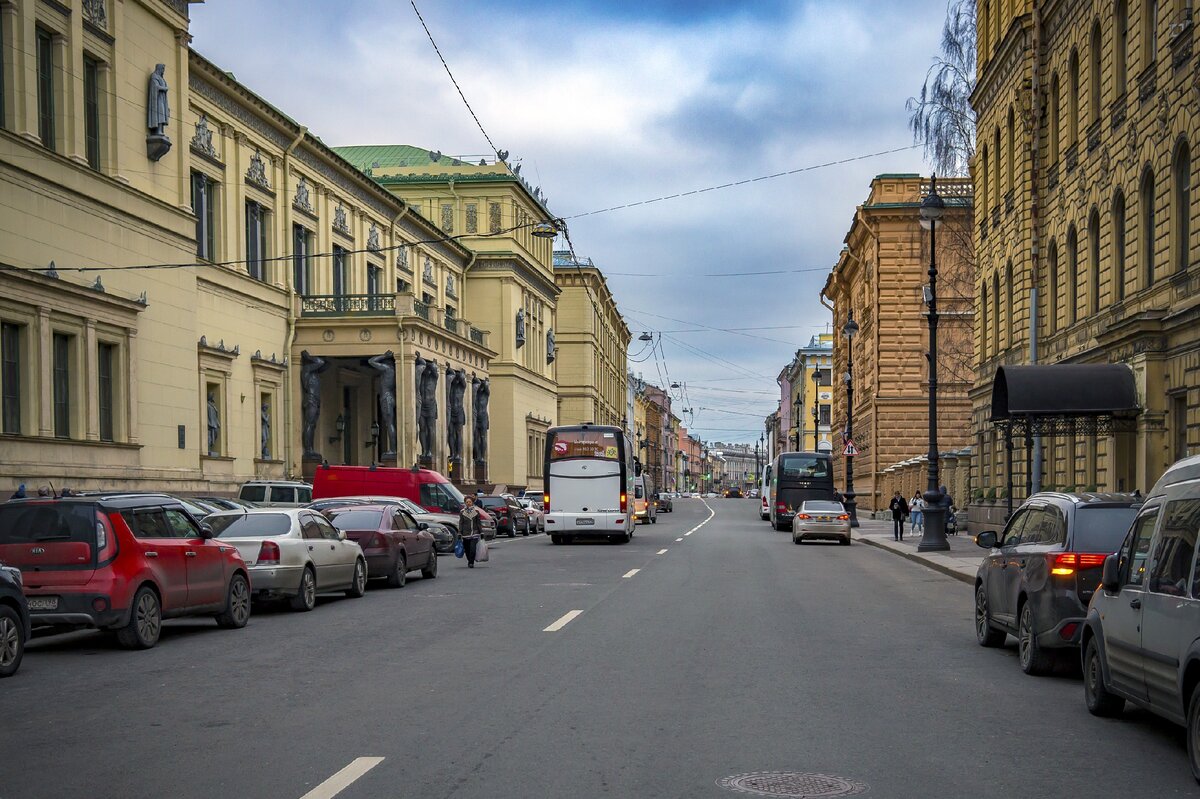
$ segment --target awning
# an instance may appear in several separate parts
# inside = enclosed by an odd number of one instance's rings
[[[1058,364],[1054,365],[1003,366],[998,368],[993,383],[991,405],[991,421],[1031,421],[1036,418],[1055,417],[1062,419],[1097,417],[1131,417],[1140,413],[1132,369],[1122,364]]]

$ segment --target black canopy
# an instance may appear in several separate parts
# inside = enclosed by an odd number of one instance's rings
[[[991,421],[1052,417],[1069,418],[1109,416],[1126,418],[1139,412],[1133,371],[1123,364],[1058,364],[1047,365],[1002,366],[997,369],[993,384],[991,406]]]

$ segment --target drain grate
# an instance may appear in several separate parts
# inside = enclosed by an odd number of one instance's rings
[[[864,793],[869,787],[864,783],[836,776],[815,773],[795,772],[753,772],[724,778],[717,781],[718,786],[734,791],[761,796],[776,797],[790,797],[794,799],[816,799],[826,797],[846,797]]]

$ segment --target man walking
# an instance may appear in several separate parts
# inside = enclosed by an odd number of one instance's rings
[[[909,506],[898,489],[895,493],[889,505],[892,514],[893,524],[894,541],[902,541],[904,532],[904,521],[909,512]]]

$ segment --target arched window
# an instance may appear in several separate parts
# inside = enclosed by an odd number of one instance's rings
[[[999,207],[1003,196],[1003,190],[1001,176],[1001,139],[999,126],[997,125],[994,130],[993,149],[993,161],[992,165],[994,194],[993,201],[993,207]]]
[[[1112,218],[1113,240],[1113,276],[1114,298],[1119,302],[1125,298],[1125,290],[1126,226],[1126,216],[1125,199],[1123,193],[1118,189],[1113,205]]]
[[[1143,288],[1148,288],[1153,285],[1155,278],[1155,244],[1156,226],[1155,203],[1155,181],[1151,169],[1147,166],[1141,181],[1139,196],[1140,223],[1139,238],[1140,259],[1143,276]]]
[[[990,0],[983,0],[979,22],[979,42],[980,54],[986,57],[990,49],[990,35],[989,26],[991,19],[991,4]]]
[[[1079,280],[1077,231],[1073,225],[1068,229],[1067,244],[1067,257],[1068,261],[1066,279],[1067,295],[1066,319],[1067,326],[1075,323],[1077,319],[1078,303],[1078,286]]]
[[[1001,310],[1000,277],[998,269],[993,275],[993,280],[992,291],[993,297],[992,320],[992,338],[995,343],[997,354],[1001,352],[1000,322]]]
[[[1101,90],[1102,41],[1100,23],[1097,21],[1093,23],[1090,46],[1090,74],[1089,78],[1090,100],[1090,124],[1096,123],[1100,120]]]
[[[1080,82],[1078,56],[1078,52],[1073,49],[1069,57],[1068,70],[1069,74],[1068,121],[1068,136],[1069,146],[1077,144],[1079,135],[1079,100]]]
[[[1183,140],[1177,145],[1172,170],[1173,192],[1173,207],[1171,215],[1174,232],[1173,241],[1173,257],[1175,272],[1181,272],[1187,270],[1190,264],[1191,198],[1190,185],[1191,181],[1190,150],[1187,141]]]
[[[1046,322],[1048,331],[1053,332],[1058,328],[1059,297],[1060,289],[1057,243],[1053,238],[1049,246],[1048,256],[1049,272],[1049,280],[1047,296],[1047,317]]]
[[[977,193],[979,202],[977,203],[984,217],[989,207],[989,188],[988,155],[987,147],[985,144],[981,150],[978,163],[979,165],[980,177],[978,189]]]
[[[1159,0],[1143,0],[1142,39],[1143,52],[1142,57],[1142,68],[1146,69],[1156,62],[1158,38],[1157,37]]]
[[[1005,281],[1005,304],[1006,308],[1005,325],[1005,342],[1008,347],[1012,347],[1015,342],[1014,300],[1013,265],[1011,258],[1007,263]]]
[[[1052,77],[1051,84],[1049,118],[1049,160],[1051,164],[1057,163],[1059,156],[1061,128],[1061,100],[1059,76],[1055,73]]]
[[[979,336],[980,340],[979,349],[981,356],[981,361],[987,361],[989,354],[989,329],[988,310],[989,306],[988,289],[988,281],[984,279],[981,289],[979,329]]]
[[[1088,292],[1089,312],[1093,314],[1098,313],[1100,306],[1100,229],[1099,214],[1097,210],[1093,209],[1088,221],[1089,269]]]
[[[1117,0],[1114,10],[1114,90],[1117,97],[1124,95],[1127,89],[1128,33],[1129,22],[1128,15],[1128,0]]]
[[[1014,111],[1010,105],[1007,120],[1007,165],[1010,190],[1015,190],[1017,184],[1016,171],[1015,148],[1015,134]]]

